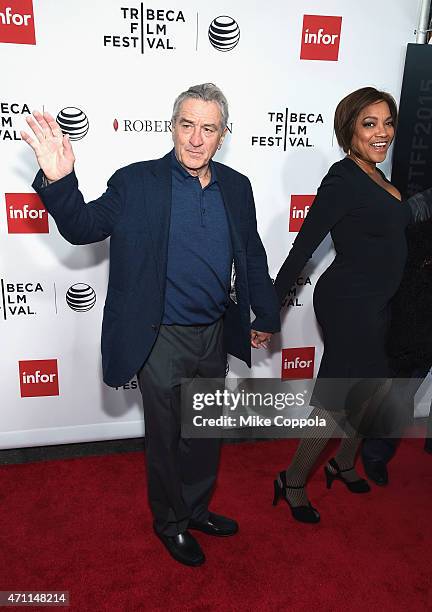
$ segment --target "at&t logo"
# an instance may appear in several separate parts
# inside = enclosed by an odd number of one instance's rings
[[[48,359],[46,360],[31,360],[19,361],[19,369],[21,397],[59,396],[59,388],[57,359]]]
[[[225,15],[217,17],[211,22],[208,33],[209,40],[212,46],[219,51],[225,52],[230,51],[236,47],[240,39],[240,29],[237,22],[231,17]]]
[[[74,141],[79,140],[85,137],[89,130],[89,122],[87,116],[81,109],[74,107],[66,107],[59,112],[56,119],[63,133],[69,135],[69,140]]]
[[[310,60],[338,61],[342,17],[337,16],[328,16],[304,15],[303,22],[302,37],[300,59]]]
[[[298,347],[296,348],[288,348],[282,350],[282,364],[281,379],[313,379],[315,354],[315,347]]]
[[[34,22],[34,16],[32,0],[0,0],[0,43],[11,43],[36,45]]]
[[[77,283],[69,288],[66,294],[66,302],[71,309],[77,312],[85,312],[93,308],[96,302],[96,294],[93,288],[87,284],[81,283]]]
[[[48,214],[42,202],[37,194],[9,193],[5,194],[8,234],[49,233]]]

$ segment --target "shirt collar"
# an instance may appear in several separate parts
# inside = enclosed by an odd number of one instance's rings
[[[173,175],[178,179],[183,182],[189,179],[195,178],[179,163],[176,157],[174,147],[171,152],[171,167]],[[217,182],[216,167],[211,159],[209,165],[211,173],[211,179],[209,185],[206,187],[209,187]]]

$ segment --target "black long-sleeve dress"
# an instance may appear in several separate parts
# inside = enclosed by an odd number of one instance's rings
[[[407,252],[405,230],[408,224],[422,216],[429,215],[427,203],[422,197],[403,203],[375,182],[352,159],[344,158],[332,166],[319,187],[316,197],[288,256],[276,277],[275,287],[281,303],[301,270],[326,235],[330,232],[336,252],[335,259],[318,280],[314,293],[314,310],[323,333],[324,351],[317,378],[356,379],[388,377],[390,373],[386,349],[386,336],[389,320],[389,302],[398,289],[403,273]],[[330,410],[340,410],[345,407],[345,398],[335,393],[325,407]]]

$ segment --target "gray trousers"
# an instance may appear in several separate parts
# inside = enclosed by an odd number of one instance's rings
[[[138,373],[138,381],[143,399],[145,426],[145,441],[149,499],[156,531],[165,535],[175,535],[186,530],[190,517],[203,522],[208,518],[208,505],[214,486],[219,461],[220,439],[181,439],[181,425],[180,384],[182,378],[224,378],[226,369],[226,355],[223,344],[223,323],[221,319],[210,325],[189,326],[173,325],[161,325],[156,342],[146,363]]]

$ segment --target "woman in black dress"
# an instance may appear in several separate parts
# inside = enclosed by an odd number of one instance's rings
[[[317,379],[376,379],[390,376],[385,342],[389,316],[389,302],[400,284],[406,258],[405,228],[411,221],[429,216],[429,191],[401,204],[401,195],[375,165],[384,161],[393,138],[397,119],[397,104],[389,94],[367,86],[350,94],[337,105],[334,123],[336,138],[347,156],[332,166],[319,187],[316,197],[290,252],[276,278],[275,285],[279,300],[283,301],[298,275],[323,239],[330,231],[337,256],[317,282],[314,294],[314,309],[323,334],[324,351]],[[319,522],[319,513],[310,504],[305,489],[308,475],[344,412],[348,389],[337,385],[332,393],[320,397],[318,381],[311,403],[314,407],[312,415],[327,419],[327,428],[317,437],[302,440],[288,469],[280,473],[274,482],[275,492],[274,505],[281,497],[287,501],[295,518],[303,522]],[[343,439],[335,457],[328,462],[325,471],[328,488],[335,478],[343,482],[352,493],[364,493],[370,490],[369,484],[356,473],[353,463],[362,437],[358,436]]]

